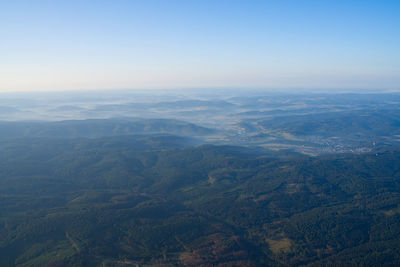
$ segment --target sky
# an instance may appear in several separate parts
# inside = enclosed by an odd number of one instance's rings
[[[108,89],[226,88],[264,88],[280,90],[291,88],[315,88],[330,91],[341,88],[388,90],[400,90],[400,1],[378,0],[374,1],[330,0],[179,0],[85,0],[52,1],[34,0],[0,0],[0,92]]]

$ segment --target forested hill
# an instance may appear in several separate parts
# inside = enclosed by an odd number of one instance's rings
[[[49,139],[45,138],[15,139],[0,142],[0,266],[130,266],[141,265],[228,266],[371,266],[375,265],[396,266],[400,265],[400,150],[395,149],[363,154],[341,154],[312,157],[286,152],[262,152],[238,147],[205,145],[194,147],[181,145],[186,140],[181,137],[144,135],[93,139]]]
[[[41,121],[34,121],[0,122],[0,138],[21,137],[41,137],[64,138],[70,138],[87,137],[92,138],[108,136],[135,135],[136,134],[170,134],[184,136],[205,136],[215,133],[215,130],[203,127],[190,123],[182,121],[170,119],[135,119],[131,118],[121,119],[99,119],[75,120],[51,122]]]

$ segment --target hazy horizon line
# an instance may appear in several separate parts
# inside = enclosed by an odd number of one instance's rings
[[[293,94],[299,93],[322,94],[332,94],[355,93],[359,94],[380,93],[400,93],[400,88],[395,89],[393,88],[383,88],[379,89],[365,88],[319,88],[297,87],[284,87],[280,88],[276,87],[221,87],[169,87],[161,88],[163,87],[153,88],[93,88],[61,90],[17,90],[10,91],[4,90],[0,90],[0,95],[41,94],[89,94],[98,92],[99,93],[155,93],[198,93],[200,89],[202,93],[210,94],[209,93],[217,94],[220,93],[263,93],[284,94],[288,93]]]

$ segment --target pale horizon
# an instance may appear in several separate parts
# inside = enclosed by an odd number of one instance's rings
[[[0,92],[61,91],[133,89],[137,90],[199,88],[268,88],[277,92],[295,88],[307,88],[311,91],[316,89],[330,93],[333,89],[400,90],[400,3],[395,1],[338,1],[321,3],[317,1],[293,1],[288,4],[280,1],[174,1],[117,1],[108,3],[95,1],[1,1],[0,6],[0,33],[2,37],[0,44]]]

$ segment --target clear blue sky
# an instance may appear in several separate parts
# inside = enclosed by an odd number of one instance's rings
[[[218,87],[273,88],[339,88],[400,89],[400,1],[304,0],[278,0],[274,1],[240,0],[111,0],[81,1],[0,0],[0,91],[60,90],[79,89]]]

